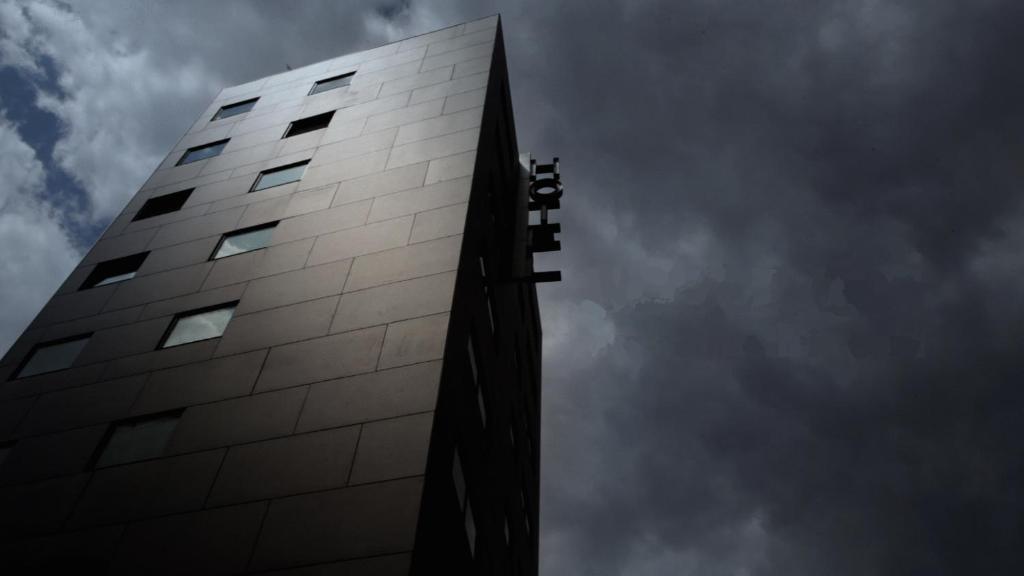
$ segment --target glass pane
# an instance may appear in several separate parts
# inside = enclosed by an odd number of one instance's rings
[[[465,511],[465,531],[469,544],[471,555],[475,557],[476,533],[475,520],[473,516],[471,504],[467,501]]]
[[[255,191],[264,189],[300,180],[306,167],[306,163],[270,172],[262,173],[253,189]]]
[[[126,280],[133,278],[148,256],[148,251],[136,254],[98,263],[87,277],[80,288],[82,290]]]
[[[101,286],[118,282],[124,281],[133,278],[137,272],[133,271],[108,277],[97,282],[94,286]]]
[[[353,74],[350,74],[320,81],[315,84],[311,94],[315,94],[341,87],[349,85],[351,81]]]
[[[225,146],[228,141],[221,141],[223,142],[216,143],[202,147],[188,150],[177,164],[181,165],[197,161],[219,155],[221,151]]]
[[[478,408],[483,426],[487,427],[486,426],[487,422],[487,412],[485,402],[482,391],[482,387],[478,386],[477,391],[477,398]]]
[[[222,335],[233,314],[235,306],[231,306],[180,317],[176,321],[170,333],[162,346],[167,347],[218,337]]]
[[[330,122],[333,117],[334,111],[333,111],[309,117],[294,121],[289,127],[284,137],[286,138],[327,128]]]
[[[273,233],[274,227],[267,227],[228,236],[224,238],[214,257],[216,259],[225,257],[266,247],[269,243]]]
[[[180,210],[194,189],[189,189],[156,197],[148,199],[132,220],[141,220]]]
[[[28,361],[19,372],[18,377],[24,377],[64,369],[70,367],[88,341],[88,337],[61,343],[41,346],[34,351]]]
[[[460,509],[462,508],[465,501],[466,485],[458,450],[456,450],[454,454],[452,475]]]
[[[247,101],[222,107],[214,117],[213,120],[230,117],[250,111],[254,106],[258,99],[254,99]]]
[[[134,423],[118,425],[111,436],[96,466],[105,466],[156,457],[162,454],[179,419],[177,415],[172,416],[168,415]]]

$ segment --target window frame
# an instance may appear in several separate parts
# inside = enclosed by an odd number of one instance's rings
[[[186,149],[175,165],[175,167],[189,164],[212,158],[219,156],[231,138],[227,138],[192,147]],[[220,145],[220,149],[214,155],[186,161],[190,153],[209,148],[215,147]]]
[[[218,257],[217,255],[224,243],[229,238],[264,229],[276,228],[280,221],[274,221],[227,232],[222,235],[207,261],[215,261],[243,254],[262,249],[267,248],[270,244],[254,249]]]
[[[104,261],[97,264],[79,287],[77,291],[82,291],[103,286],[107,286],[124,282],[134,278],[150,253],[149,251],[145,251],[127,256]],[[130,272],[133,276],[111,282],[104,282],[108,279],[125,274],[129,272],[123,272],[119,274],[112,274],[101,277],[101,268],[105,266],[114,266],[118,263],[127,262],[133,260],[137,260],[137,264]]]
[[[94,333],[91,332],[83,334],[79,334],[58,339],[35,343],[27,354],[21,360],[14,371],[10,380],[15,380],[59,372],[65,370],[71,369],[81,352],[81,348],[78,352],[67,366],[26,375],[22,374],[25,369],[40,349],[59,345],[81,340],[86,341],[82,348],[83,350]]]
[[[132,222],[145,220],[180,211],[191,195],[195,188],[189,188],[175,192],[151,197],[146,200],[132,218]],[[150,206],[149,211],[152,212],[161,208],[152,208],[151,206],[158,205],[162,202],[166,204],[171,197],[182,197],[181,202],[175,208],[154,213],[146,213],[147,206]],[[178,199],[174,198],[174,202]]]
[[[179,408],[170,410],[129,417],[110,422],[100,442],[90,458],[88,470],[104,469],[143,462],[163,457],[174,433],[174,429],[169,436],[166,443],[157,454],[138,459],[114,462],[100,466],[100,463],[118,428],[122,426],[133,425],[147,421],[173,417],[177,419],[176,428],[185,409]]]
[[[237,307],[240,301],[236,300],[227,302],[200,308],[176,313],[159,341],[156,350],[161,350],[173,348],[190,344],[212,340],[222,337],[234,316],[234,311]],[[205,313],[231,307],[233,315],[229,319],[223,330],[219,335],[175,344],[167,345],[166,344],[181,319],[199,315]]]
[[[322,130],[327,129],[335,113],[335,109],[330,111],[317,114],[296,120],[289,124],[282,138],[285,139]],[[326,121],[321,125],[317,124],[318,127],[311,128],[299,127],[301,131],[292,133],[298,124],[319,119],[326,116]]]
[[[250,188],[249,193],[252,193],[272,188],[289,184],[300,181],[305,174],[305,169],[297,179],[261,188],[257,187],[265,175],[283,171],[299,166],[309,166],[311,159],[301,161],[292,163],[265,170],[258,173],[256,178]]]
[[[351,79],[357,73],[354,71],[329,77],[321,80],[315,81],[308,94],[310,96],[349,86],[351,83]],[[350,78],[349,82],[345,84],[341,84],[330,88],[326,88],[322,90],[317,90],[317,87],[323,84],[336,80],[340,80],[344,78]]]
[[[261,97],[256,97],[221,106],[211,119],[211,122],[228,118],[248,113],[260,98]],[[227,115],[221,115],[227,109],[239,107],[250,103],[254,105],[243,111]]]

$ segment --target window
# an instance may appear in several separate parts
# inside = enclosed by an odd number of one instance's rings
[[[237,301],[217,307],[184,313],[177,316],[174,320],[160,348],[164,348],[219,337],[223,334],[233,315]]]
[[[349,73],[329,78],[316,82],[309,93],[311,95],[316,94],[349,85],[355,72]]]
[[[191,148],[186,151],[176,165],[182,165],[205,159],[219,155],[230,139],[223,140]]]
[[[259,98],[253,98],[251,99],[228,105],[221,107],[211,120],[217,120],[234,116],[248,112],[253,108],[258,99]]]
[[[181,410],[168,412],[120,421],[112,424],[102,445],[96,463],[97,468],[158,457],[163,453],[180,418]]]
[[[180,210],[194,189],[188,189],[181,191],[151,198],[147,200],[133,218],[133,221],[141,220],[173,212]]]
[[[99,263],[88,276],[81,286],[80,290],[111,284],[128,280],[134,277],[136,273],[148,255],[148,251],[137,254]]]
[[[486,427],[487,423],[487,413],[485,401],[482,390],[482,386],[477,386],[477,400],[478,408],[483,426]]]
[[[478,365],[472,336],[467,340],[467,352],[473,384],[476,387],[478,407],[483,424],[486,428],[486,408],[482,388],[479,379]]]
[[[487,308],[489,323],[492,333],[495,333],[495,320],[491,298],[491,292],[489,288],[486,268],[484,258],[479,256],[480,275],[482,279],[485,301]]]
[[[520,499],[521,507],[523,515],[525,530],[528,537],[531,532],[531,528],[529,516],[529,507],[527,503],[527,499],[524,491],[520,488]]]
[[[452,473],[453,482],[458,500],[460,510],[463,510],[466,502],[466,484],[458,450],[457,448],[454,453]]]
[[[295,121],[290,124],[283,137],[286,138],[327,128],[333,116],[334,111],[333,111],[309,117]]]
[[[250,192],[253,192],[276,186],[282,185],[300,180],[309,161],[308,160],[298,163],[284,166],[261,172],[257,178]]]
[[[473,383],[474,385],[478,385],[478,370],[476,356],[472,337],[467,342],[467,350]]]
[[[271,223],[232,232],[223,236],[210,260],[214,260],[259,249],[266,247],[270,242],[276,222]]]
[[[470,503],[467,500],[464,516],[464,526],[470,549],[471,556],[475,557],[476,535],[475,521]]]
[[[510,531],[507,514],[504,518],[504,533],[506,547],[510,545]]]
[[[26,377],[65,369],[71,366],[92,335],[85,335],[36,345],[18,372],[17,377]]]
[[[0,444],[0,466],[2,466],[4,461],[13,449],[13,442],[6,443]]]

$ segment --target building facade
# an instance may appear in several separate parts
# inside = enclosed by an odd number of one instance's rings
[[[540,325],[534,281],[550,278],[532,273],[531,235],[551,232],[529,226],[529,211],[542,208],[530,195],[529,161],[518,156],[500,22],[496,15],[222,90],[97,242],[0,363],[0,524],[3,574],[67,571],[80,574],[432,574],[436,573],[537,574]]]

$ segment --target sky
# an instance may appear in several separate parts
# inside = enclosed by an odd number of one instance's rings
[[[560,156],[564,184],[562,252],[546,256],[538,269],[562,269],[564,282],[539,287],[545,335],[542,449],[541,574],[742,576],[1024,574],[1024,353],[1024,207],[1020,190],[1024,177],[1024,4],[1010,0],[820,0],[808,1],[672,0],[241,2],[99,0],[75,3],[0,0],[0,351],[7,348],[106,226],[221,87],[497,12],[501,12],[519,146],[541,159]]]

